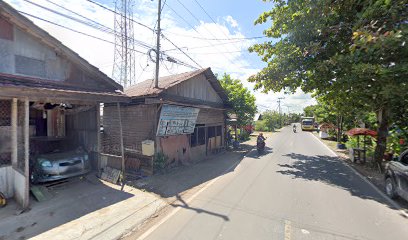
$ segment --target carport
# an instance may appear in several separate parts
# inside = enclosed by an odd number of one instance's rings
[[[127,97],[122,93],[123,87],[38,26],[3,1],[0,1],[0,169],[0,190],[9,198],[14,197],[23,208],[29,207],[29,187],[30,165],[39,154],[46,154],[56,151],[64,152],[64,148],[76,148],[80,147],[89,154],[81,160],[87,158],[91,163],[93,169],[98,169],[100,138],[99,134],[100,108],[101,103],[110,103],[127,102]],[[56,164],[58,171],[62,164]]]
[[[81,146],[88,154],[92,169],[96,170],[100,169],[99,153],[100,143],[99,129],[100,125],[100,103],[124,102],[128,99],[120,93],[96,92],[84,91],[69,89],[63,86],[33,85],[30,79],[0,75],[0,132],[1,140],[0,157],[1,165],[0,169],[1,187],[7,197],[14,197],[19,204],[24,208],[29,205],[30,168],[36,156],[65,149],[75,149]],[[6,79],[11,81],[5,85]]]

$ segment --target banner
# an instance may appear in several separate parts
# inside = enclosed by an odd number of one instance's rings
[[[160,116],[157,132],[157,136],[166,136],[188,134],[193,133],[196,123],[197,117],[199,112],[199,108],[186,107],[171,105],[163,105]]]

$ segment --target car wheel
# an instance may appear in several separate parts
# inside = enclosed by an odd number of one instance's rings
[[[389,197],[393,199],[397,197],[397,195],[395,190],[395,186],[393,181],[391,177],[387,177],[385,181],[385,189],[386,193]]]

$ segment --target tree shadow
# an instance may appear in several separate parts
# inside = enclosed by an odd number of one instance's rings
[[[181,194],[177,194],[176,197],[177,201],[181,202],[181,204],[171,203],[170,205],[176,208],[176,207],[180,207],[186,209],[188,209],[194,211],[199,214],[203,213],[218,217],[222,218],[225,221],[229,221],[229,217],[225,215],[209,211],[199,208],[195,208],[188,205],[188,203],[184,201],[184,199],[179,195]]]
[[[214,155],[207,159],[190,165],[182,166],[172,169],[163,174],[154,175],[144,179],[135,182],[131,184],[138,188],[142,188],[148,191],[159,195],[164,198],[171,198],[176,197],[184,192],[225,174],[227,174],[234,171],[237,166],[245,156],[246,151],[241,151],[224,152]]]
[[[295,179],[302,179],[310,181],[317,181],[346,190],[356,197],[373,200],[385,205],[391,208],[395,209],[387,200],[371,187],[362,179],[341,162],[338,158],[324,155],[310,156],[301,154],[291,153],[282,156],[288,157],[295,161],[291,164],[277,164],[283,169],[276,171],[279,173],[290,176]]]

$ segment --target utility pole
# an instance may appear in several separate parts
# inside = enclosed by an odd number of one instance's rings
[[[282,117],[281,104],[281,100],[285,98],[283,97],[279,97],[277,101],[278,103],[279,112],[280,120],[280,127],[282,127]]]
[[[161,30],[160,26],[161,18],[161,0],[158,0],[158,14],[157,31],[157,36],[156,53],[156,64],[155,81],[155,88],[158,88],[159,72],[160,51],[160,38]]]

